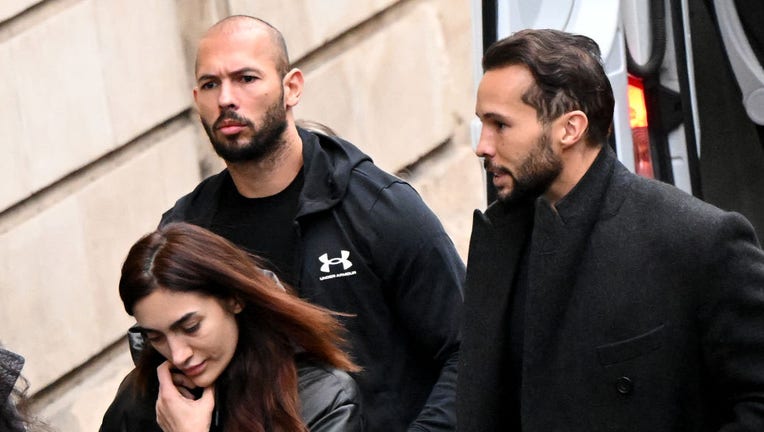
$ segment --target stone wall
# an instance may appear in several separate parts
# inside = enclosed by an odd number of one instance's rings
[[[484,207],[484,190],[479,163],[470,150],[468,127],[474,108],[470,1],[459,0],[1,0],[0,7],[0,125],[2,131],[0,171],[0,343],[28,358],[23,373],[30,382],[35,411],[57,431],[94,431],[120,380],[131,366],[123,334],[132,321],[122,310],[116,290],[120,265],[129,247],[140,235],[154,228],[161,213],[205,176],[221,167],[198,124],[191,97],[194,49],[197,38],[210,24],[231,13],[261,16],[283,30],[293,62],[306,73],[306,89],[296,117],[324,123],[368,152],[380,166],[410,180],[440,217],[465,259],[473,208]]]

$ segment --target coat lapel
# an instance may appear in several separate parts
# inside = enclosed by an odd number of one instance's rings
[[[501,327],[509,301],[512,283],[516,275],[518,262],[529,233],[529,229],[532,219],[533,209],[530,204],[502,212],[499,216],[489,210],[486,215],[475,211],[468,260],[468,268],[472,269],[467,276],[467,291],[465,295],[466,306],[477,308],[473,311],[467,311],[467,315],[475,318],[474,326],[490,340],[503,334],[505,329]]]
[[[499,385],[506,370],[507,359],[503,358],[508,343],[506,326],[511,295],[510,291],[524,245],[527,240],[533,213],[532,202],[508,209],[496,203],[485,213],[475,211],[470,246],[465,297],[465,316],[469,317],[464,324],[460,358],[459,381],[470,383],[461,387],[459,391],[459,407],[467,407],[460,419],[460,430],[498,430],[503,427],[495,423],[506,408]]]

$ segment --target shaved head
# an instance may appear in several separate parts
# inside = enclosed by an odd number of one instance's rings
[[[201,40],[200,45],[207,38],[220,36],[233,35],[242,32],[250,32],[253,34],[264,34],[270,41],[269,48],[271,48],[274,61],[277,70],[283,78],[288,72],[290,67],[287,49],[285,41],[280,31],[264,20],[255,17],[244,15],[234,15],[225,18],[216,23],[207,30]],[[199,51],[197,51],[195,73],[198,73],[199,61]]]

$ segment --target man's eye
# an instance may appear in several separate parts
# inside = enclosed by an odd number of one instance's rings
[[[206,90],[211,89],[217,86],[218,85],[214,82],[210,81],[208,82],[206,82],[201,85],[200,88]]]
[[[244,75],[241,77],[241,81],[245,83],[251,83],[257,80],[257,77],[250,75]]]

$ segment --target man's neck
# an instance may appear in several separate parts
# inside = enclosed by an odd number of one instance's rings
[[[236,188],[241,195],[248,198],[260,198],[272,196],[284,190],[294,179],[302,168],[303,164],[302,149],[302,141],[296,128],[291,124],[285,131],[283,136],[284,144],[273,154],[266,156],[262,160],[233,163],[226,163]]]

